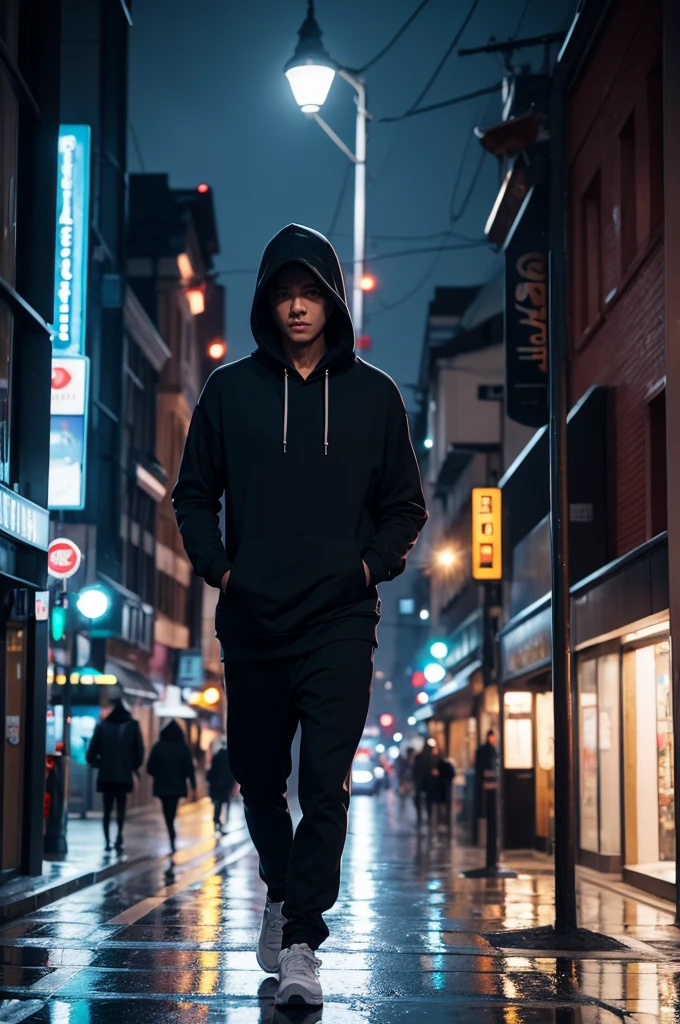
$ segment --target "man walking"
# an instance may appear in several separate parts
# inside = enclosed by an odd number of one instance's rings
[[[215,629],[225,651],[229,760],[242,792],[248,826],[260,859],[260,872],[268,891],[257,955],[261,968],[280,975],[277,1004],[322,1003],[315,951],[329,933],[322,916],[337,900],[349,802],[349,776],[367,716],[380,605],[376,585],[400,575],[427,516],[403,401],[392,379],[354,355],[354,335],[339,261],[329,241],[314,230],[293,223],[273,238],[262,256],[250,323],[258,347],[252,356],[216,370],[209,378],[193,415],[173,501],[185,548],[198,575],[220,590]],[[294,835],[286,798],[292,739],[301,724],[299,796],[303,817]],[[226,532],[224,544],[219,529],[220,501],[224,497]]]

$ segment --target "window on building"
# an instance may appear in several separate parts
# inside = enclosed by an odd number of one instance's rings
[[[582,298],[582,324],[584,329],[597,321],[602,307],[602,261],[601,228],[601,179],[599,170],[582,198],[582,269],[583,275]]]
[[[664,388],[648,405],[647,458],[647,473],[649,517],[649,536],[655,536],[667,529],[667,461],[666,438],[666,397]]]
[[[621,203],[621,269],[622,275],[628,270],[637,253],[637,205],[635,113],[631,112],[619,137]]]
[[[648,143],[649,153],[649,173],[650,233],[660,224],[664,215],[664,179],[663,156],[663,96],[661,62],[657,61],[647,77],[647,104],[649,135]]]

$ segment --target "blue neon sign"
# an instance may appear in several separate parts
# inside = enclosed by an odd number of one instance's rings
[[[62,125],[59,132],[58,147],[57,208],[55,264],[54,332],[52,341],[54,354],[64,356],[84,355],[85,347],[89,226],[89,208],[91,141],[91,128],[87,125]]]

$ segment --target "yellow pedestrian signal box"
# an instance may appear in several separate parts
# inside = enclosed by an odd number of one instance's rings
[[[479,580],[500,580],[502,576],[502,494],[499,488],[473,488],[472,493],[472,577]]]

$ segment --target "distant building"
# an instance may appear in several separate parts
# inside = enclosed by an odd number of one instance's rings
[[[136,174],[130,177],[130,212],[127,268],[132,287],[168,344],[170,357],[162,372],[158,394],[156,441],[156,457],[167,475],[168,487],[159,505],[155,546],[156,574],[156,615],[151,676],[158,685],[181,687],[199,693],[209,685],[222,687],[220,648],[214,636],[214,614],[218,593],[195,577],[183,547],[170,500],[194,406],[209,373],[223,360],[225,345],[225,292],[213,279],[213,257],[219,252],[212,191],[204,185],[191,190],[171,189],[166,175]],[[201,742],[204,750],[221,729],[222,700],[210,707],[197,706],[204,725]],[[198,745],[198,731],[192,731],[192,740]],[[183,656],[180,673],[179,652],[189,652]]]

